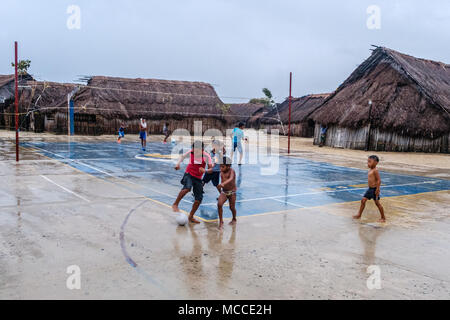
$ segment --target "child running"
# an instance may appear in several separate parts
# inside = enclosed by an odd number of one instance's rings
[[[213,140],[212,145],[212,149],[210,153],[213,163],[213,169],[211,173],[206,172],[202,180],[203,184],[203,186],[211,181],[212,181],[212,184],[216,187],[220,195],[220,191],[218,187],[220,178],[220,171],[221,173],[220,163],[219,159],[223,159],[224,151],[224,146],[222,146],[221,142],[216,140]]]
[[[381,180],[380,175],[376,167],[379,162],[379,158],[375,155],[373,155],[368,157],[367,163],[369,168],[368,177],[368,184],[369,188],[364,195],[361,201],[361,204],[358,215],[353,216],[354,219],[360,219],[365,208],[365,205],[368,200],[374,199],[375,203],[379,210],[381,217],[380,222],[384,222],[386,221],[383,208],[380,202],[380,192]]]
[[[163,135],[165,136],[164,139],[163,143],[166,144],[169,137],[170,136],[169,123],[164,123],[163,130]]]
[[[124,123],[121,123],[121,125],[118,131],[118,138],[117,142],[120,143],[121,143],[121,139],[124,138],[125,134],[125,130],[126,126],[125,127]]]
[[[198,224],[200,222],[193,217],[203,199],[203,190],[202,175],[206,172],[205,168],[208,164],[208,173],[211,173],[213,168],[212,161],[210,155],[204,151],[204,146],[202,141],[195,141],[192,147],[192,149],[180,157],[175,167],[175,170],[180,170],[180,165],[188,156],[190,160],[180,184],[184,185],[183,186],[172,206],[173,212],[179,212],[179,203],[188,192],[193,189],[195,199],[189,217],[189,222]]]
[[[228,200],[229,202],[229,206],[233,216],[232,220],[229,225],[234,225],[237,223],[235,206],[237,186],[236,185],[236,176],[235,172],[231,167],[232,162],[230,158],[224,156],[223,162],[220,166],[221,174],[221,184],[217,187],[221,193],[218,199],[219,228],[221,231],[223,228],[223,207],[224,203]]]

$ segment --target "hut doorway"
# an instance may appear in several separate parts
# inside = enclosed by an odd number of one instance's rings
[[[45,128],[45,116],[43,115],[39,112],[35,112],[33,121],[34,123],[34,132],[39,133],[43,132]]]

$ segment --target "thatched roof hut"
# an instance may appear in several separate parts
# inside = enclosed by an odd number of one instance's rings
[[[128,123],[128,132],[137,132],[139,118],[146,118],[149,123],[149,132],[154,133],[161,133],[164,121],[168,123],[171,129],[182,128],[193,131],[193,121],[202,121],[204,130],[211,128],[224,129],[226,121],[224,114],[224,105],[217,95],[214,89],[210,84],[202,82],[195,82],[149,79],[132,79],[98,76],[94,76],[88,81],[87,86],[81,88],[73,98],[76,113],[95,116],[100,120],[103,133],[114,133],[122,122]]]
[[[6,105],[9,99],[10,100],[14,100],[15,92],[15,76],[16,75],[13,74],[9,75],[0,75],[0,104]],[[19,75],[18,78],[19,82],[19,86],[21,86],[25,85],[27,81],[33,80],[32,76],[28,74],[23,74],[25,75]],[[19,91],[20,93],[20,89],[19,87]]]
[[[311,94],[302,97],[296,98],[292,98],[291,113],[291,123],[298,123],[306,121],[309,114],[319,106],[330,94]],[[262,123],[267,124],[274,124],[279,123],[278,118],[279,113],[279,119],[284,123],[288,123],[289,119],[289,97],[284,102],[278,105],[278,113],[276,108],[267,113]]]
[[[250,118],[254,116],[257,111],[264,107],[264,104],[260,103],[242,103],[240,104],[230,104],[230,108],[227,115],[227,119],[229,123],[236,124],[240,122],[247,124]]]
[[[358,67],[342,85],[316,110],[311,114],[311,118],[321,125],[328,126],[326,145],[361,149],[438,152],[448,152],[448,140],[450,133],[450,65],[440,62],[416,58],[384,47],[376,47],[371,56]],[[316,131],[316,144],[319,138]]]
[[[60,133],[67,133],[68,96],[68,95],[76,90],[77,84],[36,81],[27,81],[20,91],[20,106],[21,112],[27,114],[27,118],[25,123],[27,123],[27,129],[38,132],[46,131]]]
[[[0,128],[15,129],[15,122],[14,118],[15,106],[14,102],[15,98],[15,74],[9,75],[0,75]],[[33,80],[32,76],[28,74],[18,76],[19,84],[19,112],[23,112],[24,107],[22,101],[21,97],[21,93],[26,85],[28,81]],[[20,119],[19,123],[22,129],[26,129],[26,123]]]
[[[322,103],[325,101],[329,94],[311,94],[301,97],[292,99],[291,114],[291,135],[305,137],[312,137],[314,130],[314,123],[308,119],[308,115]],[[269,110],[265,113],[251,119],[250,125],[264,128],[269,130],[272,129],[278,129],[281,134],[287,134],[289,118],[289,100],[287,97],[284,102]]]

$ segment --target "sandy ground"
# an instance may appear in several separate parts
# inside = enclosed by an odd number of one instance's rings
[[[21,149],[21,163],[15,164],[14,157],[13,133],[0,131],[0,176],[3,182],[0,187],[0,299],[295,299],[450,299],[450,191],[445,191],[382,199],[389,219],[385,225],[375,223],[379,215],[371,202],[362,221],[350,219],[360,204],[353,202],[240,218],[237,227],[227,226],[221,234],[214,223],[203,223],[197,226],[177,227],[170,210],[167,206],[134,193],[129,185],[113,184],[84,173],[62,163],[42,156],[28,149]],[[450,166],[448,155],[377,153],[381,158],[381,169],[448,178]],[[314,160],[361,168],[365,168],[366,152],[313,147],[310,139],[295,138],[293,142],[294,155]],[[81,290],[70,290],[66,288],[67,266],[78,265],[81,270]],[[369,289],[367,268],[373,265],[380,267],[381,289]],[[23,140],[57,141],[67,138],[51,135],[38,135],[22,133]],[[111,136],[99,137],[74,137],[75,141],[95,141],[110,140]],[[56,185],[47,181],[42,176],[52,180]],[[127,139],[137,138],[128,134]],[[137,266],[130,265],[130,258]],[[285,142],[282,137],[281,149]]]

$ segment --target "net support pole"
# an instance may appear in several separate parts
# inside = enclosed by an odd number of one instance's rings
[[[74,134],[74,103],[72,99],[73,93],[69,93],[67,99],[68,110],[67,119],[68,136],[73,136]]]
[[[288,129],[288,154],[290,154],[290,145],[291,127],[291,116],[292,98],[292,72],[290,72],[290,78],[289,95],[289,112]]]
[[[15,43],[15,121],[16,141],[16,162],[19,162],[19,103],[18,98],[19,100],[18,89],[18,44],[16,40]]]

